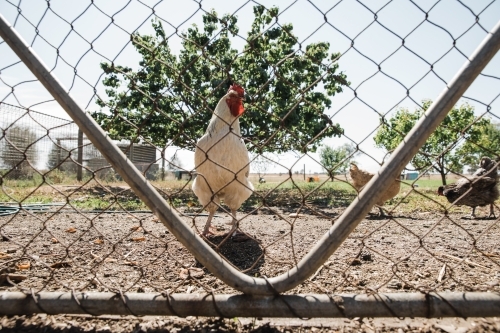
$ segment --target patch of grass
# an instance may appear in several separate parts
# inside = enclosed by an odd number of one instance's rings
[[[345,207],[355,198],[356,193],[352,186],[346,183],[338,181],[317,182],[310,183],[303,181],[288,181],[284,183],[267,183],[257,185],[253,194],[244,204],[244,207],[248,207],[260,205],[277,206],[281,206],[293,208],[297,208],[305,204],[309,206],[324,206]]]
[[[16,188],[6,186],[0,187],[0,202],[12,202],[35,203],[49,203],[54,202],[54,197],[47,195],[45,195],[34,192],[34,187],[26,187],[24,182],[22,187]]]
[[[122,198],[115,199],[111,197],[107,197],[103,198],[99,197],[88,197],[83,200],[81,199],[72,201],[71,204],[75,207],[79,209],[86,210],[120,210],[124,209],[129,211],[140,210],[149,210],[142,201],[137,198],[127,199],[120,199]]]
[[[422,192],[436,192],[438,187],[442,185],[442,184],[441,180],[433,179],[434,180],[426,179],[420,179],[416,181],[410,181],[406,180],[402,181],[402,185],[401,188],[404,189],[411,188],[412,185],[417,185],[417,188]]]
[[[41,175],[36,173],[31,177],[17,179],[1,178],[0,179],[0,184],[4,186],[10,187],[21,188],[30,188],[42,185],[43,183],[43,179]]]
[[[38,179],[28,180],[3,180],[3,186],[0,190],[0,202],[13,201],[27,203],[48,203],[64,201],[68,195],[72,205],[82,210],[100,210],[104,209],[117,210],[149,210],[142,201],[131,191],[127,189],[127,185],[123,182],[103,183],[94,182],[88,183],[76,192],[71,188],[61,194],[45,185],[50,191],[40,189],[36,190],[40,183]],[[315,207],[346,207],[356,198],[356,192],[350,184],[342,181],[310,182],[299,180],[281,182],[256,183],[254,192],[248,200],[244,202],[242,208],[249,209],[260,206],[275,206],[296,209],[304,205]],[[425,179],[414,181],[403,181],[400,193],[393,199],[386,202],[385,207],[389,210],[394,209],[397,214],[408,214],[429,211],[436,211],[443,212],[450,206],[445,197],[437,196],[437,187],[441,185],[441,180],[432,180]],[[191,188],[191,182],[184,180],[169,180],[167,181],[156,181],[152,183],[171,205],[177,208],[186,207],[194,209],[202,209]],[[467,212],[469,207],[454,207],[448,210],[452,212]],[[419,186],[413,188],[412,183]],[[80,185],[75,181],[73,185]],[[106,187],[105,191],[102,186]]]

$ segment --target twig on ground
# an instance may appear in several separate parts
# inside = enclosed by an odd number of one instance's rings
[[[441,269],[438,276],[437,281],[440,282],[442,281],[444,276],[446,272],[446,262]]]
[[[447,254],[443,253],[437,253],[440,255],[444,256],[453,260],[466,263],[470,265],[476,266],[482,268],[487,269],[489,270],[490,268],[479,264],[471,261],[467,259],[464,259]]]

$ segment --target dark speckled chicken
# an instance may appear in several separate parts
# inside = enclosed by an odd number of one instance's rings
[[[488,157],[482,157],[480,164],[480,168],[469,178],[461,178],[454,184],[438,187],[438,195],[444,195],[450,203],[453,203],[457,205],[465,205],[472,208],[471,217],[475,219],[475,208],[478,206],[483,206],[490,205],[490,213],[489,217],[495,217],[493,202],[499,198],[498,179],[498,165]]]

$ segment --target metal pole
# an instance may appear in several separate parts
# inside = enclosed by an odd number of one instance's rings
[[[161,152],[161,161],[162,159],[161,168],[162,168],[161,173],[161,180],[164,181],[165,179],[165,153],[166,147],[164,147]]]
[[[78,181],[82,181],[82,172],[83,166],[82,168],[83,162],[83,133],[79,127],[78,132],[78,137],[77,141],[78,147],[78,151],[77,162],[78,162],[77,169],[77,179]]]
[[[58,163],[61,163],[62,148],[61,147],[61,140],[59,139],[57,139],[57,167],[60,171],[62,169],[60,164]]]
[[[487,317],[500,316],[500,295],[495,293],[477,292],[464,293],[456,292],[430,293],[426,295],[422,293],[395,293],[366,295],[346,294],[331,296],[322,294],[300,295],[285,295],[277,297],[262,296],[254,297],[247,295],[215,295],[215,299],[211,294],[174,294],[169,296],[170,302],[163,294],[127,293],[123,295],[108,292],[104,293],[83,293],[43,292],[35,295],[36,303],[32,295],[19,292],[0,292],[0,315],[30,315],[34,313],[60,314],[129,315],[205,316],[216,317],[299,317],[303,318],[368,317]]]
[[[157,215],[162,222],[193,255],[216,276],[232,287],[245,293],[270,295],[292,289],[313,274],[336,250],[365,216],[381,195],[416,153],[453,106],[500,48],[500,22],[495,26],[452,80],[449,85],[434,102],[428,110],[391,156],[389,160],[372,179],[336,222],[314,247],[295,267],[279,276],[266,280],[245,275],[230,265],[207,245],[177,214],[114,144],[96,122],[81,109],[17,33],[0,14],[0,35],[34,74],[51,94],[68,113],[87,136],[147,206]]]

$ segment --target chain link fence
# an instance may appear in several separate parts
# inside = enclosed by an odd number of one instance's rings
[[[297,1],[263,5],[253,1],[228,3],[193,1],[174,5],[168,1],[80,2],[71,6],[55,1],[33,4],[1,1],[0,118],[0,183],[0,301],[3,314],[46,313],[207,315],[212,316],[270,316],[281,317],[494,316],[499,314],[500,268],[500,232],[497,170],[500,159],[500,74],[498,65],[500,2],[439,1],[422,3],[410,1],[369,2],[344,0],[331,5],[318,1]],[[164,177],[166,168],[176,177]]]
[[[64,182],[64,178],[81,181],[83,177],[95,174],[102,179],[115,180],[118,175],[109,165],[103,156],[78,128],[75,122],[7,104],[1,102],[0,107],[2,114],[0,127],[4,130],[2,153],[2,168],[7,179],[34,179],[35,174],[52,171],[46,174],[56,182]],[[131,144],[125,140],[115,141],[118,146],[134,164],[139,170],[146,171],[146,178],[165,177],[165,170],[162,174],[157,163],[156,150],[154,146],[139,144]],[[163,171],[166,161],[162,160]]]

